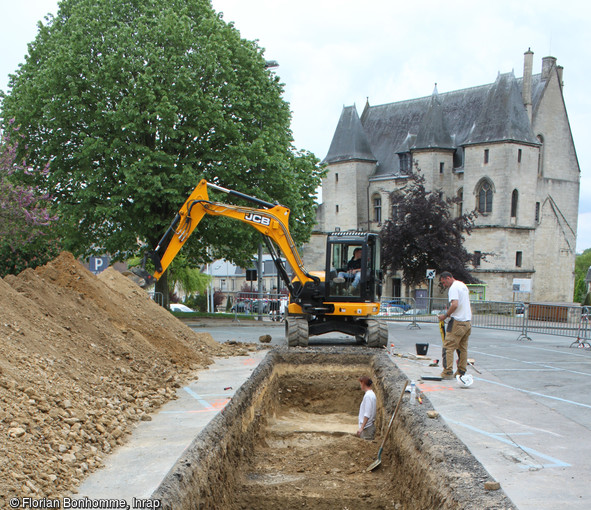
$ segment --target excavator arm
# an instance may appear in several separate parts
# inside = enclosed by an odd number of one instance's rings
[[[144,279],[144,286],[150,285],[161,277],[205,215],[221,216],[235,219],[251,226],[275,243],[295,272],[296,278],[300,281],[302,288],[309,282],[319,283],[319,279],[315,276],[308,273],[304,266],[290,233],[288,223],[290,210],[282,205],[269,203],[254,197],[201,180],[183,205],[155,249],[147,254],[155,264],[155,275],[150,275],[142,268],[132,272]],[[249,201],[257,204],[260,208],[246,207],[209,201],[208,187]],[[291,290],[291,283],[282,265],[276,261],[279,271],[285,282]]]

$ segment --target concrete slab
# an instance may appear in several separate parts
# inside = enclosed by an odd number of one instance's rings
[[[193,439],[226,404],[265,356],[267,351],[258,351],[246,357],[216,358],[215,363],[206,370],[201,371],[197,380],[180,389],[177,393],[177,399],[163,406],[150,422],[141,422],[133,432],[129,441],[106,458],[104,467],[90,475],[79,488],[76,498],[105,499],[124,499],[132,506],[133,498],[140,499],[148,498],[159,485],[164,477]]]

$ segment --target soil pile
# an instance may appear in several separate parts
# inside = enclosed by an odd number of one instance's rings
[[[123,442],[135,421],[150,420],[149,414],[174,396],[176,389],[198,369],[210,364],[214,355],[228,354],[231,347],[217,344],[208,333],[195,333],[168,312],[149,299],[145,291],[116,271],[108,269],[97,277],[88,271],[68,253],[64,253],[45,266],[0,280],[0,448],[3,453],[0,468],[0,507],[12,497],[30,496],[35,498],[64,496],[77,485],[85,475],[100,466],[104,455]]]

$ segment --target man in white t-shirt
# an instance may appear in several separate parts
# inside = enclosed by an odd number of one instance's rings
[[[440,276],[440,280],[444,287],[448,288],[448,294],[449,306],[446,313],[438,315],[439,321],[443,321],[450,316],[451,318],[443,344],[444,354],[442,362],[443,368],[441,375],[442,379],[452,379],[457,375],[463,376],[466,372],[467,368],[468,346],[468,341],[471,331],[471,321],[472,315],[469,297],[469,291],[466,285],[462,282],[454,278],[450,272],[443,272]],[[453,367],[454,351],[458,350],[459,356],[456,375],[453,372]]]
[[[375,436],[375,422],[377,403],[376,395],[371,388],[372,384],[372,380],[368,376],[363,376],[359,378],[362,391],[364,391],[364,397],[360,406],[358,418],[359,428],[357,432],[357,436],[367,440],[373,440]]]

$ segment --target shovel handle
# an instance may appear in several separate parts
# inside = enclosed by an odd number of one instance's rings
[[[389,435],[390,430],[398,412],[407,386],[408,386],[410,380],[406,380],[402,389],[402,391],[398,401],[394,412],[389,423],[387,430],[381,445],[380,450],[382,450]]]

